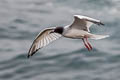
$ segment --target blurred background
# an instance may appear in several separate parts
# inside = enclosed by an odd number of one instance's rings
[[[120,80],[120,44],[119,46],[120,40],[120,0],[0,0],[0,80]],[[74,40],[70,39],[62,38],[52,43],[44,48],[40,50],[33,56],[29,59],[27,58],[27,54],[32,42],[36,36],[41,30],[49,27],[64,26],[72,23],[74,19],[72,15],[76,14],[88,16],[97,19],[99,19],[106,24],[103,26],[98,27],[97,25],[93,25],[91,32],[97,34],[106,34],[110,35],[110,37],[105,39],[99,40],[89,40],[93,47],[93,50],[89,52],[84,46],[82,42],[82,40]]]

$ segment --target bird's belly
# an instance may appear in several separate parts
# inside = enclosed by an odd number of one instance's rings
[[[84,35],[88,33],[88,32],[81,30],[70,30],[64,34],[65,37],[78,39],[80,38],[84,38]]]

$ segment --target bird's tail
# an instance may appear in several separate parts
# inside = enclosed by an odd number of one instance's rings
[[[88,36],[92,39],[97,39],[95,40],[102,39],[110,36],[108,35],[99,35],[91,34]]]

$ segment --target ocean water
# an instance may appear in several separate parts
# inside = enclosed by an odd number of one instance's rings
[[[120,80],[120,0],[0,0],[0,80]],[[93,25],[93,27],[91,27],[91,32],[97,34],[106,34],[110,35],[110,37],[105,39],[99,40],[89,40],[93,47],[93,50],[89,52],[84,46],[82,42],[82,40],[75,40],[63,38],[57,40],[44,48],[40,50],[33,56],[29,59],[27,58],[27,54],[32,42],[38,33],[43,29],[50,27],[60,26],[64,26],[72,23],[74,18],[73,17],[74,14],[77,14],[84,15],[98,19],[100,19],[103,23],[104,21],[105,26],[102,26],[98,27],[97,25]]]

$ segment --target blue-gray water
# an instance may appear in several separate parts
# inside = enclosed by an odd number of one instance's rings
[[[0,0],[0,80],[120,80],[120,0]],[[60,26],[64,26],[72,23],[74,14],[76,14],[87,15],[87,16],[102,20],[105,24],[105,26],[101,26],[99,27],[95,25],[94,24],[91,31],[92,33],[101,34],[109,34],[110,36],[111,37],[105,39],[99,40],[89,40],[93,47],[93,50],[89,52],[84,46],[82,42],[82,40],[75,40],[63,38],[52,43],[46,47],[40,50],[33,56],[29,59],[27,59],[27,53],[32,43],[32,42],[38,33],[43,29],[49,27]]]

